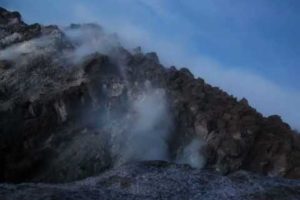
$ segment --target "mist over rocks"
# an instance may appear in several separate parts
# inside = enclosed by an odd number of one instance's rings
[[[249,106],[245,99],[239,101],[218,88],[210,85],[200,78],[196,79],[188,69],[166,68],[160,64],[158,56],[154,53],[143,53],[141,49],[127,50],[115,35],[106,33],[100,26],[92,24],[76,25],[61,29],[56,26],[28,25],[23,22],[19,14],[0,8],[0,170],[0,182],[69,182],[97,175],[113,168],[117,168],[124,164],[147,160],[162,160],[188,164],[196,168],[203,168],[224,174],[229,174],[241,170],[246,170],[269,176],[277,176],[296,179],[300,177],[300,137],[278,116],[265,117]]]

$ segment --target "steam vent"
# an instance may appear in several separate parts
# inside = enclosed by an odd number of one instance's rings
[[[155,199],[256,200],[300,200],[300,136],[295,132],[278,116],[265,117],[249,105],[246,99],[239,100],[216,87],[209,85],[202,78],[197,78],[186,68],[167,67],[162,65],[157,54],[153,52],[144,53],[141,48],[125,49],[116,35],[107,33],[102,27],[96,24],[73,24],[67,27],[59,27],[55,25],[26,24],[18,12],[12,12],[0,7],[0,200],[22,200],[49,199],[54,200]]]

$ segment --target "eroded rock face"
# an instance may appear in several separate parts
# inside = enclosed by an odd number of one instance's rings
[[[282,200],[296,200],[300,198],[300,185],[299,181],[295,181],[276,178],[269,178],[256,175],[243,171],[238,171],[228,176],[222,176],[216,172],[203,170],[196,170],[186,165],[178,165],[160,161],[149,161],[147,162],[137,163],[123,166],[119,168],[107,172],[97,177],[87,179],[73,183],[56,185],[38,184],[4,185],[0,185],[0,198],[3,200],[15,200],[20,199],[24,200],[39,199],[66,199],[71,200],[80,199],[84,200],[109,199],[181,199],[196,199],[217,200],[221,199],[228,200],[267,200],[271,199]]]
[[[0,180],[8,182],[38,181],[49,182],[68,182],[98,174],[116,165],[120,165],[126,162],[141,160],[140,155],[146,155],[150,158],[176,161],[185,149],[195,138],[202,141],[197,151],[204,157],[202,166],[225,174],[243,169],[271,176],[281,176],[291,178],[300,178],[300,156],[299,137],[278,116],[264,117],[248,105],[245,99],[240,101],[217,88],[209,85],[202,79],[195,79],[187,69],[166,68],[159,63],[158,56],[154,53],[143,53],[139,50],[130,51],[123,48],[114,36],[105,34],[101,28],[95,25],[73,25],[65,30],[60,30],[57,26],[26,25],[18,14],[0,8],[0,164]],[[85,33],[93,43],[92,48],[87,48],[85,41]],[[139,155],[129,156],[136,150],[132,147],[142,147]]]

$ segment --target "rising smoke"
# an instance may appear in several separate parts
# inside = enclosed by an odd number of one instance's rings
[[[200,138],[194,138],[184,149],[183,151],[178,157],[176,162],[183,164],[188,164],[192,167],[195,168],[199,168],[201,169],[205,164],[205,160],[203,156],[201,154],[201,147],[203,147],[204,143]]]
[[[87,24],[79,25],[73,24],[69,27],[63,28],[64,33],[71,42],[75,47],[74,51],[72,51],[72,57],[73,61],[78,62],[82,61],[85,57],[96,52],[107,55],[111,53],[114,49],[121,46],[121,45],[116,35],[108,34],[103,30],[101,26],[94,24]]]
[[[121,153],[119,158],[117,161],[117,165],[132,161],[147,160],[169,160],[168,149],[168,140],[170,136],[170,129],[171,123],[170,114],[167,107],[167,104],[164,89],[158,89],[148,88],[146,91],[138,95],[131,103],[131,115],[133,124],[127,134],[121,138],[122,142],[121,146]]]
[[[30,54],[39,55],[46,54],[52,52],[53,52],[54,48],[53,47],[53,42],[50,37],[47,36],[36,39],[34,39],[20,43],[18,43],[3,50],[1,50],[0,59],[3,60],[14,60],[18,59],[22,56],[25,56]],[[8,36],[2,40],[1,39],[1,44],[5,44],[10,43],[19,38],[21,38],[22,37],[15,34],[11,34],[13,35]]]

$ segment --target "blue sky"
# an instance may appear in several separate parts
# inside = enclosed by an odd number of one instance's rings
[[[28,23],[39,22],[46,24],[53,23],[63,25],[73,22],[98,22],[111,31],[116,32],[124,38],[124,42],[131,46],[141,45],[145,50],[159,52],[163,64],[189,67],[196,76],[201,76],[208,82],[219,87],[240,98],[244,97],[248,98],[251,104],[266,115],[279,114],[294,127],[300,129],[300,82],[298,78],[300,74],[300,0],[294,0],[196,0],[61,0],[57,1],[49,0],[0,0],[0,5],[21,12]]]

